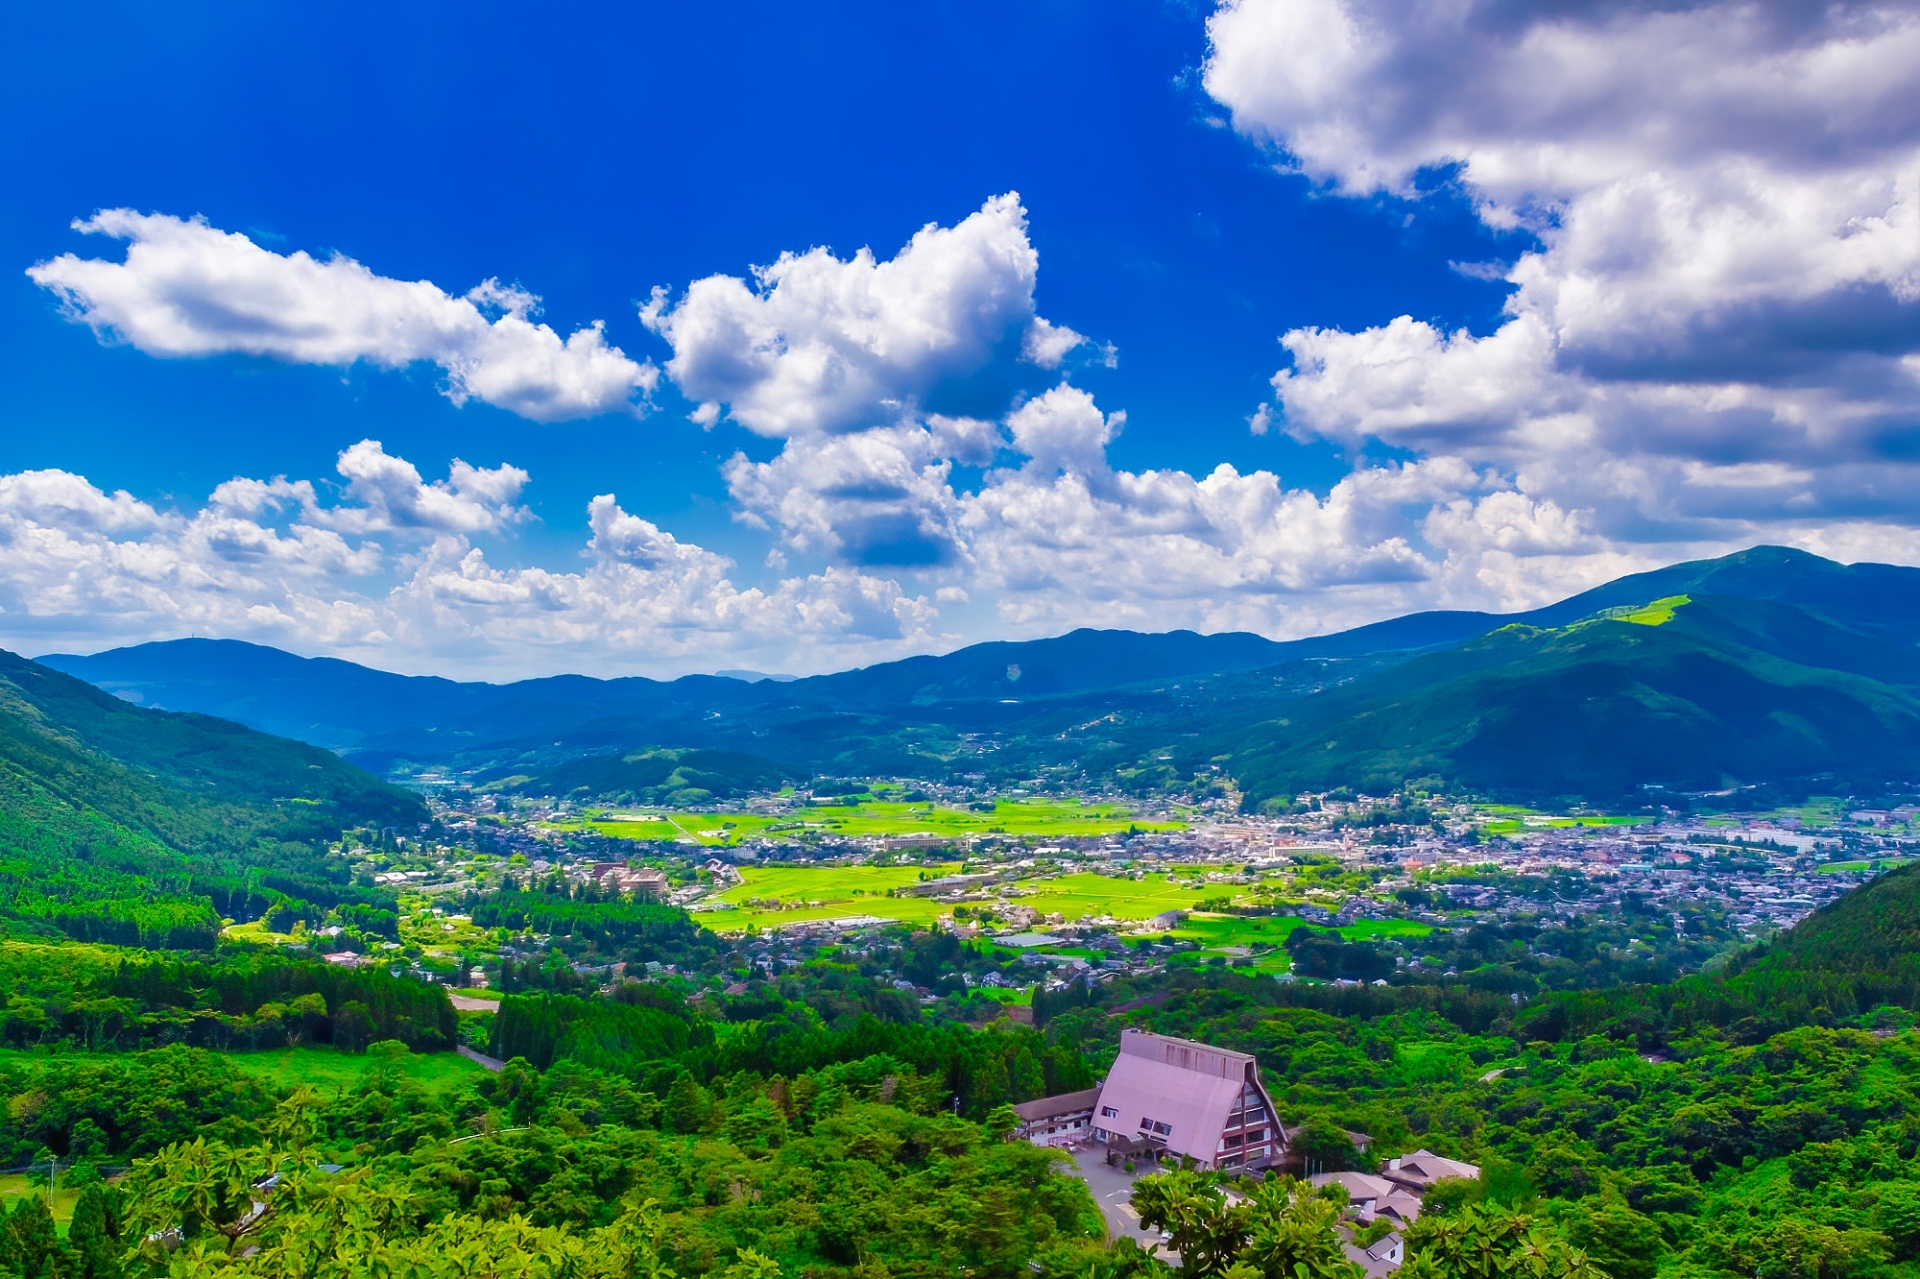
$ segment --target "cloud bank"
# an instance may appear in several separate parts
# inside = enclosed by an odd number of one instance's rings
[[[1473,1],[1232,0],[1212,16],[1204,83],[1244,134],[1340,195],[1471,200],[1488,227],[1521,232],[1532,244],[1502,275],[1512,287],[1505,322],[1492,333],[1447,332],[1405,315],[1360,332],[1303,328],[1282,337],[1291,362],[1274,380],[1287,431],[1361,450],[1371,442],[1501,469],[1522,489],[1577,511],[1594,533],[1647,545],[1766,536],[1800,541],[1841,525],[1867,554],[1909,557],[1920,495],[1913,459],[1920,440],[1920,83],[1920,10],[1910,4],[1705,3],[1648,5],[1618,0],[1535,6]]]
[[[191,633],[231,636],[424,668],[480,674],[575,667],[660,671],[710,663],[715,653],[786,656],[795,644],[819,646],[825,663],[927,646],[934,608],[890,582],[834,566],[762,589],[734,585],[731,562],[623,510],[613,495],[595,496],[588,509],[590,536],[571,572],[493,565],[471,536],[501,530],[524,517],[515,502],[528,475],[514,467],[476,468],[455,459],[447,479],[427,483],[412,464],[366,439],[340,454],[345,500],[323,505],[309,480],[237,478],[220,485],[196,511],[161,510],[124,492],[106,493],[76,474],[49,469],[0,477],[0,614],[14,644],[35,652],[71,645],[90,648]]]

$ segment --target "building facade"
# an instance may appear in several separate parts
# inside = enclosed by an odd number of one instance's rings
[[[1143,1142],[1158,1152],[1185,1157],[1204,1169],[1260,1169],[1281,1161],[1286,1140],[1260,1079],[1254,1056],[1131,1028],[1122,1033],[1119,1055],[1097,1094],[1091,1133],[1098,1142]]]
[[[1017,1104],[1013,1108],[1021,1122],[1014,1135],[1028,1140],[1037,1145],[1062,1145],[1085,1140],[1090,1136],[1099,1089],[1090,1089]]]

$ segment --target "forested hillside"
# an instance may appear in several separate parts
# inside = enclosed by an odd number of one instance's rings
[[[276,874],[290,885],[345,879],[344,866],[328,866],[324,846],[348,826],[410,826],[427,816],[421,801],[320,749],[208,717],[140,709],[68,675],[0,652],[0,916],[25,927],[88,940],[157,947],[211,947],[223,914],[252,918],[291,894],[264,881]]]
[[[1632,801],[1649,785],[1684,791],[1839,775],[1866,784],[1913,776],[1920,766],[1920,650],[1839,627],[1791,605],[1727,597],[1676,597],[1551,629],[1513,625],[1445,653],[1422,656],[1291,705],[1226,714],[1195,750],[1231,751],[1233,772],[1252,802],[1284,801],[1301,792],[1344,785],[1376,794],[1409,784],[1521,797],[1580,796],[1603,802]]]
[[[317,1255],[354,1273],[483,1274],[510,1256],[523,1274],[855,1278],[891,1275],[1154,1279],[1166,1266],[1126,1244],[1108,1248],[1088,1193],[1030,1145],[1003,1141],[1005,1102],[1087,1086],[1111,1056],[1121,1029],[1137,1025],[1256,1053],[1299,1152],[1325,1167],[1368,1167],[1377,1156],[1423,1147],[1481,1164],[1481,1180],[1438,1187],[1408,1239],[1411,1275],[1434,1279],[1910,1279],[1920,1251],[1920,1045],[1908,986],[1920,875],[1901,873],[1875,884],[1723,973],[1606,994],[1552,993],[1524,1000],[1467,985],[1291,986],[1225,969],[1176,970],[1037,1006],[1043,1027],[924,1025],[908,1007],[825,1026],[814,996],[850,972],[830,954],[713,1008],[684,1003],[667,984],[627,983],[617,998],[540,993],[506,998],[495,1021],[493,1046],[516,1059],[500,1074],[423,1087],[401,1043],[372,1042],[359,1082],[329,1095],[261,1081],[221,1056],[183,1047],[110,1058],[20,1058],[0,1067],[0,1146],[59,1152],[87,1164],[136,1161],[122,1182],[98,1188],[63,1246],[22,1218],[18,1257],[94,1254],[141,1273],[307,1276]],[[1327,1201],[1279,1181],[1229,1204],[1209,1176],[1176,1173],[1137,1185],[1135,1207],[1183,1248],[1182,1275],[1350,1279]],[[261,966],[226,978],[151,964],[109,977],[124,999],[252,1002],[285,982]],[[284,1179],[257,1220],[199,1187],[249,1184],[275,1169]],[[1852,1002],[1782,1004],[1767,1025],[1753,1018],[1787,974]],[[1643,1013],[1705,1005],[1716,990],[1729,1013],[1651,1022]],[[9,954],[12,989],[39,989]],[[1364,1156],[1344,1131],[1373,1135]],[[1586,1024],[1568,1012],[1611,1010]]]

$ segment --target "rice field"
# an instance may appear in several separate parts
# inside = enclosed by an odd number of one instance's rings
[[[1176,938],[1198,943],[1202,960],[1218,955],[1234,960],[1250,960],[1245,966],[1261,972],[1282,972],[1290,970],[1290,958],[1284,949],[1286,938],[1297,928],[1308,925],[1308,921],[1292,916],[1251,917],[1201,912],[1189,916],[1171,933]],[[1397,938],[1426,937],[1432,930],[1429,925],[1403,920],[1363,920],[1336,930],[1347,941],[1378,941]],[[1255,948],[1265,946],[1276,948],[1268,954],[1255,953]]]
[[[820,805],[781,815],[734,813],[686,813],[663,809],[608,814],[571,825],[622,839],[690,842],[708,847],[732,846],[749,839],[767,837],[801,838],[810,833],[849,837],[930,836],[959,839],[989,835],[1035,838],[1097,837],[1131,830],[1162,831],[1185,829],[1184,821],[1146,821],[1119,804],[1085,804],[1075,800],[1015,800],[998,800],[989,811],[894,801],[874,801],[851,805]]]
[[[1654,818],[1647,816],[1617,816],[1595,815],[1559,816],[1532,813],[1516,813],[1491,817],[1480,824],[1482,834],[1490,836],[1521,834],[1531,830],[1558,828],[1608,828],[1627,827],[1652,822]]]

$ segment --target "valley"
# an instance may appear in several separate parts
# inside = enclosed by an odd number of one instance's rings
[[[1022,1107],[1097,1091],[1133,1030],[1252,1056],[1277,1113],[1276,1176],[1377,1169],[1376,1149],[1436,1151],[1479,1171],[1394,1227],[1439,1250],[1452,1223],[1536,1231],[1555,1279],[1794,1275],[1817,1238],[1827,1279],[1902,1275],[1913,1264],[1905,1109],[1915,1079],[1920,826],[1911,609],[1802,558],[1753,555],[1605,589],[1524,621],[1446,616],[1327,638],[1306,654],[1251,637],[1076,635],[773,686],[728,679],[528,687],[456,686],[246,649],[161,646],[69,662],[102,686],[14,657],[1,669],[0,1138],[11,1257],[108,1273],[270,1274],[317,1246],[367,1265],[446,1274],[455,1244],[542,1259],[543,1273],[872,1279],[897,1273],[1152,1279],[1169,1263],[1109,1234],[1083,1175],[1015,1132]],[[1120,1182],[1185,1250],[1250,1246],[1217,1218],[1250,1190],[1237,1173],[1154,1168],[1150,1148]],[[1356,1206],[1299,1188],[1269,1206],[1333,1272],[1385,1233]],[[215,1204],[183,1210],[185,1187],[284,1169],[256,1223]],[[306,716],[303,742],[208,714],[213,704],[267,726]],[[249,662],[268,671],[244,706],[229,695]],[[467,744],[438,754],[418,744],[447,728]]]

